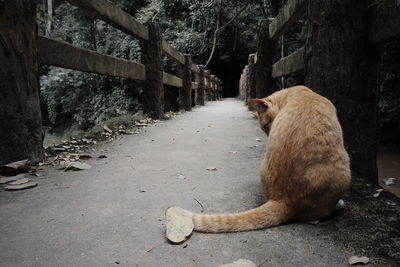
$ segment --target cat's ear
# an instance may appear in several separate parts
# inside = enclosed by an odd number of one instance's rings
[[[251,99],[249,102],[250,106],[254,108],[257,112],[261,113],[266,111],[268,108],[268,102],[266,100],[262,99]]]

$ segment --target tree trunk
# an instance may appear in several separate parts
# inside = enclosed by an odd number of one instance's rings
[[[269,25],[268,20],[264,19],[259,21],[257,33],[257,62],[255,66],[256,70],[256,97],[259,98],[265,97],[273,93],[272,86],[272,53],[273,42],[269,38],[269,32],[268,27]]]
[[[12,1],[0,1],[0,130],[0,165],[19,160],[28,159],[33,162],[37,162],[42,160],[44,156],[42,142],[43,138],[40,107],[39,94],[37,52],[37,29],[35,19],[35,7],[32,1],[26,0],[16,0]]]
[[[368,76],[369,64],[375,62],[368,62],[367,15],[368,1],[360,0],[315,0],[308,2],[308,32],[305,57],[306,71],[306,85],[315,91],[331,100],[336,107],[339,119],[343,128],[344,139],[346,148],[350,155],[353,175],[371,179],[377,179],[376,155],[377,151],[377,124],[376,120],[377,102],[377,88],[373,86],[374,82]]]
[[[145,113],[155,119],[159,119],[164,117],[164,97],[163,76],[162,53],[162,40],[161,31],[159,25],[155,23],[148,23],[147,25],[149,33],[149,40],[145,41],[140,41],[141,55],[141,63],[145,65],[146,69],[146,79],[144,83],[143,98],[143,106]]]

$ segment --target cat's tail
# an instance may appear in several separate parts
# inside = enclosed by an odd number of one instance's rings
[[[231,214],[217,214],[213,215],[199,214],[189,212],[194,223],[194,230],[204,232],[233,232],[251,230],[265,228],[278,225],[287,222],[289,218],[288,214],[289,214],[287,206],[283,203],[275,201],[269,201],[261,206],[241,213]]]

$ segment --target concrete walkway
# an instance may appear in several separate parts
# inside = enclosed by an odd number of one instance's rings
[[[258,126],[257,122],[241,101],[229,100],[210,102],[204,107],[200,107],[169,120],[160,122],[140,134],[128,136],[100,147],[94,154],[107,154],[107,159],[92,159],[87,162],[93,166],[90,170],[63,172],[53,167],[44,170],[45,176],[36,178],[39,183],[39,187],[19,192],[0,191],[0,266],[215,266],[245,258],[263,266],[346,266],[348,257],[361,250],[346,246],[336,241],[335,231],[330,230],[339,224],[342,215],[316,226],[298,223],[257,231],[225,234],[208,234],[194,232],[187,242],[180,245],[169,244],[164,238],[165,225],[164,212],[167,207],[177,205],[198,212],[202,209],[199,202],[207,213],[242,211],[260,205],[264,200],[260,189],[258,170],[265,148],[265,136]],[[206,171],[209,166],[216,166],[218,171]]]

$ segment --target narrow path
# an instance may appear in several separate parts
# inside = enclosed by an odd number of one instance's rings
[[[246,258],[256,263],[266,262],[266,266],[344,266],[351,253],[332,241],[332,234],[306,224],[293,224],[257,231],[226,234],[207,234],[194,232],[187,242],[180,245],[171,245],[164,240],[164,211],[168,206],[177,205],[197,212],[201,211],[200,202],[206,213],[242,211],[259,205],[264,201],[259,184],[258,170],[265,148],[265,138],[256,121],[241,102],[229,99],[223,101],[213,102],[167,121],[160,122],[141,134],[128,136],[99,148],[99,153],[107,153],[108,159],[93,159],[88,162],[93,166],[90,170],[75,172],[65,172],[52,168],[47,169],[37,188],[19,192],[0,192],[0,266],[115,266],[215,266],[242,258]],[[206,171],[207,166],[216,166],[218,171]],[[327,224],[336,224],[335,219]],[[264,140],[258,143],[257,138]]]

